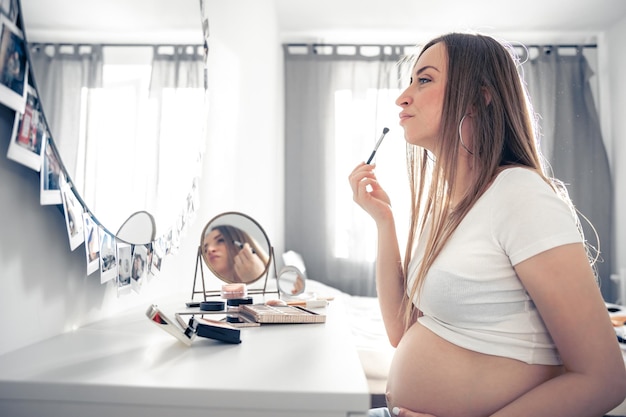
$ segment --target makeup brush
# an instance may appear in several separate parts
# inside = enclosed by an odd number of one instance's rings
[[[382,133],[375,146],[369,158],[366,163],[366,164],[370,164],[375,155],[377,150],[386,134],[388,133],[389,129],[390,128],[385,127],[382,132]]]
[[[243,249],[244,245],[240,241],[236,240],[233,240],[233,244],[235,245],[241,249]],[[252,247],[251,249],[252,253],[256,254],[256,252]]]

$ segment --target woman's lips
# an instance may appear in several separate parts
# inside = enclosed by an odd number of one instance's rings
[[[400,120],[400,124],[401,124],[406,120],[412,117],[413,116],[405,113],[400,113],[399,116]]]

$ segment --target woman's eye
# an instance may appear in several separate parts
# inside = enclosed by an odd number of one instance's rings
[[[431,81],[429,78],[419,77],[417,79],[417,84],[420,85],[425,84]],[[412,76],[410,79],[410,85],[412,85],[414,81],[414,79]]]

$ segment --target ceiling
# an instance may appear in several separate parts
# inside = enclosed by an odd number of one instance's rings
[[[594,41],[593,37],[626,16],[626,0],[528,0],[524,1],[500,0],[384,0],[276,0],[278,19],[283,40],[291,41],[304,40],[345,41],[365,44],[375,37],[380,42],[403,41],[418,42],[417,37],[429,37],[450,31],[476,31],[517,38],[512,40],[528,42],[548,38],[552,41],[561,42],[575,41],[580,42]]]
[[[499,0],[307,0],[253,0],[276,4],[279,31],[282,42],[313,41],[367,43],[403,42],[414,43],[443,32],[473,30],[505,37],[512,41],[531,42],[537,39],[559,42],[596,42],[595,36],[626,16],[626,0],[529,0],[525,1]],[[108,0],[96,1],[74,0],[22,0],[24,19],[30,41],[38,41],[34,37],[44,36],[51,31],[73,31],[92,36],[113,26],[114,31],[111,37],[123,31],[136,32],[166,30],[180,32],[197,30],[199,26],[198,0]],[[218,2],[228,0],[207,0]]]

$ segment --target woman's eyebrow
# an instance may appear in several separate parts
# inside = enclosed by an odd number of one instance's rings
[[[417,70],[416,75],[418,75],[430,68],[431,69],[436,70],[434,71],[441,72],[437,68],[431,65],[427,65]]]

